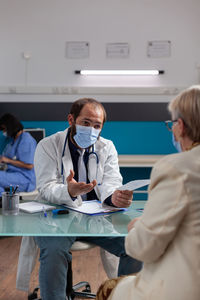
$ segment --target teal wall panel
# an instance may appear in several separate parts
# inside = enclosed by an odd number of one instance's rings
[[[110,122],[106,122],[102,131],[102,136],[106,138],[111,139],[114,143],[119,154],[133,154],[137,155],[154,154],[167,154],[172,153],[176,151],[172,144],[171,134],[166,128],[164,122],[142,122],[120,121],[114,121]],[[68,125],[68,123],[64,121],[24,121],[23,124],[25,128],[45,128],[46,132],[46,136],[52,135],[58,131],[64,130]],[[121,173],[123,178],[123,183],[133,180],[138,179],[145,179],[150,178],[151,168],[120,168]],[[147,193],[140,193],[134,192],[134,200],[147,200]],[[0,154],[5,145],[5,136],[4,138],[1,131],[0,134]],[[141,189],[145,190],[147,187]]]
[[[164,122],[135,122],[126,121],[122,122],[107,122],[104,126],[102,136],[112,140],[116,147],[119,154],[136,154],[140,155],[151,154],[168,154],[176,151],[174,148],[171,141],[171,134],[166,128]]]
[[[124,122],[116,121],[106,122],[102,131],[102,136],[106,138],[111,139],[114,143],[116,147],[119,154],[166,154],[170,153],[175,152],[174,148],[171,141],[171,134],[166,128],[164,122],[138,122],[122,121]],[[46,129],[46,135],[48,136],[58,131],[63,130],[68,126],[68,123],[63,121],[57,121],[33,122],[27,121],[23,123],[25,127],[38,127]]]
[[[124,184],[131,180],[144,179],[149,179],[151,172],[152,168],[148,167],[149,168],[133,167],[122,167],[121,166],[120,171],[123,177],[123,184]],[[143,187],[140,189],[144,190],[148,187]]]
[[[164,122],[142,122],[120,121],[113,121],[111,122],[106,122],[102,131],[102,136],[106,138],[111,139],[114,143],[119,154],[136,154],[140,155],[145,154],[167,154],[172,153],[176,151],[172,144],[171,139],[171,134],[166,128]],[[68,126],[68,123],[64,121],[24,121],[23,124],[25,128],[45,128],[46,132],[46,136],[53,134],[58,131],[63,130]],[[1,133],[0,138],[0,150],[1,152],[5,144],[5,140]]]

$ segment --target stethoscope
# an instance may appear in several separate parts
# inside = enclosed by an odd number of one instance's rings
[[[68,136],[68,132],[67,135],[66,135],[63,148],[61,162],[61,176],[63,180],[63,184],[64,182],[64,168],[62,159],[64,155],[67,142]],[[92,155],[94,155],[96,159],[96,163],[98,167],[99,161],[99,159],[97,154],[94,150],[94,145],[92,145],[92,152],[91,150],[88,154],[87,162],[89,160],[89,156]]]

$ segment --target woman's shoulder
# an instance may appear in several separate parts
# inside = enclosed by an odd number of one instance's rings
[[[167,172],[171,173],[174,169],[174,171],[182,173],[183,172],[187,172],[192,169],[197,168],[195,167],[197,160],[197,155],[195,155],[193,150],[189,150],[191,151],[186,151],[179,153],[170,154],[165,156],[156,163],[154,167],[155,170],[167,170]],[[198,155],[200,155],[200,149],[199,147]]]

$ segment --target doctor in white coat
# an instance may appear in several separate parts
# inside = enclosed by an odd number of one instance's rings
[[[83,200],[99,199],[103,204],[119,207],[128,207],[132,201],[132,191],[120,191],[116,189],[122,185],[122,178],[119,171],[117,152],[112,142],[99,136],[106,118],[106,113],[101,103],[91,98],[78,99],[73,104],[68,119],[70,127],[64,131],[55,134],[42,140],[37,147],[35,157],[35,168],[37,187],[39,193],[39,197],[50,202],[60,204],[64,203],[71,206],[77,206],[81,204]],[[69,251],[76,237],[35,237],[35,242],[40,249],[40,273],[39,277],[42,300],[64,300],[66,296],[66,283],[68,263],[71,259]],[[101,247],[120,258],[118,271],[118,275],[131,274],[139,271],[142,267],[142,263],[128,256],[124,250],[124,237],[110,238],[84,238],[81,239],[95,244]],[[23,268],[23,259],[20,259],[19,269]],[[21,251],[24,252],[24,246]]]

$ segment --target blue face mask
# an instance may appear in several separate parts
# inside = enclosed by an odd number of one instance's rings
[[[172,132],[172,142],[174,146],[178,152],[182,152],[182,150],[180,142],[176,141],[175,138],[174,134]]]
[[[75,141],[80,148],[87,148],[92,145],[96,142],[101,130],[100,129],[96,129],[92,127],[77,125],[76,126],[76,133],[73,137]]]

